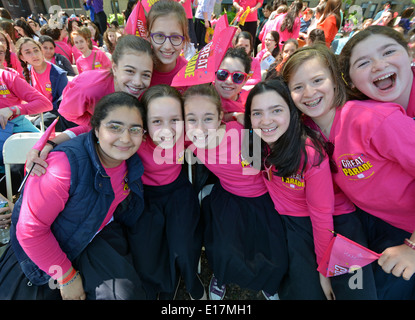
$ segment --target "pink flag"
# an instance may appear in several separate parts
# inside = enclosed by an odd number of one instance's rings
[[[204,46],[203,49],[196,53],[180,71],[176,75],[173,79],[171,85],[175,87],[183,87],[212,82],[215,78],[215,74],[218,69],[227,50],[232,44],[233,37],[236,31],[236,27],[225,27],[222,31],[217,33],[215,29],[212,41]]]
[[[57,117],[47,129],[36,143],[32,148],[37,150],[40,151],[41,151],[46,144],[48,140],[54,138],[55,136],[55,126],[59,119],[59,117]]]
[[[333,232],[335,236],[332,239],[323,257],[317,270],[325,276],[330,277],[348,273],[348,272],[365,266],[378,259],[382,255],[368,249],[365,247],[337,233]]]
[[[146,30],[146,19],[144,9],[142,4],[140,0],[131,13],[127,21],[124,31],[127,34],[135,35],[141,37],[144,39],[148,38],[147,37]]]

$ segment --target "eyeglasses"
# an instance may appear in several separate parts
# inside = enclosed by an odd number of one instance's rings
[[[216,73],[216,79],[220,81],[226,81],[231,75],[232,82],[236,84],[240,84],[244,82],[248,76],[246,73],[237,71],[238,72],[232,72],[232,73],[225,69],[219,69]]]
[[[178,46],[182,44],[184,40],[184,36],[178,35],[172,35],[168,36],[162,33],[151,33],[150,36],[155,43],[160,45],[164,44],[167,38],[169,39],[170,43],[174,46]]]
[[[114,134],[120,135],[124,133],[127,128],[128,130],[130,135],[135,137],[144,135],[147,132],[141,127],[137,126],[133,126],[129,128],[123,125],[115,123],[107,123],[103,125],[107,130]]]

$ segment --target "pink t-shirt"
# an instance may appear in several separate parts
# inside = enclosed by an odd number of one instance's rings
[[[12,68],[17,71],[22,78],[24,78],[23,73],[23,67],[22,67],[20,62],[17,57],[17,56],[14,52],[10,52],[10,58],[11,68]],[[5,60],[3,64],[4,67],[8,67],[7,63]]]
[[[334,193],[328,157],[324,158],[321,164],[317,166],[312,166],[318,158],[318,154],[314,148],[310,146],[311,142],[308,138],[306,148],[308,161],[305,169],[302,175],[300,170],[295,174],[288,178],[283,178],[271,174],[270,169],[263,171],[263,179],[267,187],[269,193],[279,214],[300,217],[310,217],[312,224],[316,257],[318,264],[321,260],[327,247],[333,235],[327,230],[333,230],[334,198]]]
[[[279,42],[280,48],[282,51],[282,47],[285,41],[292,38],[296,40],[299,36],[300,28],[300,20],[297,16],[295,19],[293,27],[292,32],[290,32],[286,29],[283,31],[280,30],[282,23],[284,19],[287,14],[286,13],[278,16],[275,20],[274,25],[271,30],[274,30],[278,32],[280,36]]]
[[[75,60],[73,59],[72,48],[67,42],[61,41],[54,41],[56,45],[55,49],[55,53],[58,53],[63,55],[64,56],[73,64]]]
[[[137,153],[142,161],[144,168],[144,172],[142,176],[142,181],[144,185],[157,186],[166,185],[175,181],[180,174],[184,160],[184,141],[182,138],[178,140],[174,147],[170,149],[164,149],[153,142],[151,138],[147,135],[145,141],[144,138]]]
[[[365,211],[379,218],[396,227],[412,233],[415,229],[415,121],[405,115],[404,109],[396,104],[368,100],[364,101],[349,101],[341,108],[337,110],[329,138],[335,145],[333,157],[338,168],[338,173],[333,174],[335,183],[339,186],[352,202]]]
[[[88,70],[105,69],[109,70],[112,66],[112,64],[110,60],[106,55],[105,53],[98,49],[93,49],[88,57],[82,57],[84,56],[79,57],[76,61],[76,65],[78,70],[79,75],[83,72]]]
[[[52,63],[46,62],[47,66],[44,72],[39,74],[35,71],[33,67],[30,70],[32,82],[33,87],[41,93],[51,101],[53,100],[52,93],[52,86],[50,78],[51,64]]]
[[[234,2],[237,2],[240,6],[244,8],[244,12],[248,6],[252,9],[253,8],[258,4],[256,3],[261,3],[262,6],[263,0],[234,0]],[[245,21],[248,22],[257,21],[258,19],[258,12],[256,11],[252,12],[250,12]]]
[[[221,97],[221,101],[223,110],[226,113],[240,112],[244,113],[245,111],[245,104],[249,91],[247,90],[242,90],[239,94],[237,99],[235,100],[226,99]]]
[[[69,270],[72,264],[60,247],[50,228],[53,222],[64,208],[67,201],[68,201],[71,178],[71,170],[69,162],[64,152],[53,152],[48,157],[48,169],[44,175],[40,176],[29,176],[23,197],[22,205],[18,224],[16,234],[20,244],[31,260],[41,269],[53,277],[54,271],[49,273],[49,268],[54,265],[61,266],[63,274]],[[106,168],[105,170],[111,180],[111,184],[115,194],[115,198],[110,207],[106,216],[99,229],[100,230],[108,223],[112,220],[112,216],[117,206],[126,198],[130,191],[125,181],[127,168],[125,160],[121,165],[110,169]]]
[[[181,56],[180,55],[176,61],[176,65],[174,69],[169,72],[163,72],[157,71],[155,68],[153,71],[150,87],[153,86],[160,84],[164,84],[171,85],[173,79],[180,69],[187,64],[187,60],[183,57]]]
[[[62,94],[62,101],[59,107],[59,113],[66,119],[79,125],[90,126],[89,122],[94,110],[96,103],[104,96],[114,92],[114,79],[111,73],[107,70],[92,70],[83,72],[81,75],[76,76],[73,80],[68,83]]]
[[[223,188],[233,194],[243,197],[259,197],[267,192],[266,187],[262,179],[262,175],[260,170],[255,168],[248,163],[247,159],[243,159],[241,152],[243,135],[242,134],[243,126],[236,121],[226,122],[226,133],[219,145],[215,148],[210,149],[198,148],[192,143],[189,148],[204,165],[214,174],[218,177]]]
[[[52,110],[53,107],[51,102],[39,92],[28,84],[16,71],[0,69],[0,108],[16,106],[20,109],[21,114],[36,114]]]

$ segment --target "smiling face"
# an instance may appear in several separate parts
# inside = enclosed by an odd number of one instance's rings
[[[287,103],[276,91],[266,91],[253,97],[251,105],[251,111],[250,115],[252,127],[256,134],[262,138],[262,140],[268,144],[272,144],[278,140],[288,129],[290,121],[290,111]]]
[[[143,92],[150,85],[153,68],[153,60],[147,53],[141,52],[128,53],[128,51],[121,56],[117,64],[113,64],[114,83],[115,91],[124,91],[134,96],[139,97]]]
[[[330,71],[326,65],[322,63],[319,59],[314,57],[305,61],[299,66],[290,79],[288,83],[292,98],[297,108],[302,112],[315,120],[320,118],[323,119],[333,110],[335,110],[334,101],[334,97],[335,93],[334,88],[335,86]]]
[[[149,38],[155,54],[161,64],[157,66],[159,70],[163,72],[167,72],[173,70],[176,65],[176,61],[180,54],[185,44],[184,40],[180,45],[176,46],[172,45],[171,41],[168,39],[162,44],[158,44],[154,42],[150,35]],[[148,36],[151,33],[159,33],[163,34],[167,36],[176,35],[184,36],[182,27],[178,19],[175,14],[168,14],[170,15],[162,16],[158,17],[153,23],[150,30]]]
[[[165,149],[171,149],[183,134],[183,119],[181,105],[177,99],[170,97],[159,97],[150,101],[148,105],[147,115],[148,133],[155,144]]]
[[[240,84],[235,84],[232,80],[230,76],[224,81],[220,81],[216,80],[214,84],[216,89],[222,98],[232,100],[236,100],[238,97],[238,95],[247,81],[247,79]],[[227,57],[221,62],[219,69],[225,69],[232,73],[233,72],[243,72],[245,73],[250,72],[245,70],[244,66],[241,60],[237,58]]]
[[[143,123],[140,112],[135,108],[131,108],[127,106],[121,106],[110,111],[106,117],[101,122],[99,128],[95,130],[95,134],[99,142],[97,145],[97,151],[103,165],[108,168],[116,167],[129,158],[135,153],[136,153],[142,141],[142,135],[131,135],[128,129],[121,133],[114,133],[108,128],[112,124],[122,125],[127,128],[136,127],[143,127]]]
[[[411,59],[406,49],[393,39],[384,35],[376,34],[368,37],[357,44],[353,49],[350,58],[350,67],[349,72],[353,85],[360,91],[368,97],[372,99],[384,102],[394,102],[400,104],[405,108],[407,107],[412,86],[413,76],[411,69]]]
[[[221,124],[221,120],[223,117],[223,112],[218,113],[218,108],[209,97],[200,95],[195,95],[186,99],[184,106],[185,112],[186,134],[188,139],[194,143],[199,148],[204,148],[211,145],[214,141],[216,137],[217,131]]]

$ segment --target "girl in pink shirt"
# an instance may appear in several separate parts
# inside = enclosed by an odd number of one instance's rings
[[[224,114],[224,122],[235,120],[239,117],[243,118],[245,99],[246,99],[247,91],[244,92],[242,88],[247,82],[249,77],[248,74],[251,69],[251,59],[247,54],[244,48],[228,48],[216,74],[216,78],[214,84],[215,87],[221,97]]]
[[[395,154],[392,161],[388,160],[392,153],[382,146],[376,145],[374,138],[379,134],[384,134],[392,139],[396,138],[399,142],[393,143],[382,137],[382,143],[386,143],[397,152],[403,147],[405,155],[410,154],[411,143],[406,144],[397,138],[392,125],[386,130],[381,128],[382,119],[388,117],[383,108],[367,108],[368,104],[374,106],[373,101],[349,102],[345,105],[362,106],[354,108],[355,114],[345,111],[345,121],[338,122],[339,114],[343,114],[346,91],[338,67],[336,58],[324,44],[298,49],[286,63],[283,76],[289,86],[293,100],[298,108],[312,120],[312,124],[328,142],[335,185],[356,205],[361,209],[357,211],[363,223],[368,248],[384,254],[378,262],[387,273],[382,270],[377,263],[373,264],[377,295],[381,299],[409,298],[412,294],[405,289],[414,285],[406,283],[402,278],[389,277],[389,273],[393,267],[393,261],[402,267],[404,256],[397,255],[396,259],[384,264],[394,249],[388,246],[404,242],[405,236],[410,237],[410,216],[413,211],[413,204],[407,204],[412,200],[410,187],[401,189],[403,185],[410,185],[411,174],[401,167],[406,167],[409,160],[399,165]],[[411,118],[406,118],[401,124],[406,130],[406,134],[400,133],[403,140],[410,130],[406,123],[414,124]],[[334,229],[340,233],[349,232],[349,227],[342,232],[336,224],[336,216],[334,216]],[[390,230],[383,239],[376,238],[378,234],[383,234],[387,225]],[[382,164],[378,164],[376,171],[372,167],[376,157]],[[339,190],[336,194],[336,205],[340,205],[340,196]],[[373,216],[385,219],[386,223],[373,220]],[[345,218],[354,218],[354,213],[341,215]],[[395,271],[397,276],[401,276],[402,270],[399,266]],[[407,251],[415,257],[415,252],[407,246]],[[403,227],[402,221],[406,221],[405,231],[398,229]],[[402,184],[394,183],[395,179],[402,179]],[[359,230],[361,226],[354,224],[355,231]],[[394,170],[402,173],[390,176]],[[412,271],[409,267],[405,277]],[[390,113],[397,114],[392,107]],[[357,115],[358,110],[362,110],[361,115]]]
[[[364,290],[357,293],[353,290],[347,290],[348,277],[339,278],[330,280],[317,272],[317,266],[320,262],[333,235],[328,231],[337,226],[333,222],[335,214],[341,214],[335,211],[335,198],[329,160],[324,150],[324,143],[320,141],[316,132],[305,126],[300,122],[300,115],[291,98],[289,90],[281,80],[272,80],[258,84],[252,89],[246,103],[245,123],[247,128],[253,128],[254,132],[264,141],[263,172],[263,177],[276,209],[282,216],[286,230],[290,260],[289,265],[289,274],[281,286],[279,295],[283,299],[376,299],[373,282],[371,287],[369,281],[365,282]],[[337,224],[348,222],[341,217]]]
[[[151,85],[164,84],[170,85],[174,77],[181,68],[186,65],[187,61],[180,55],[182,50],[190,41],[188,30],[188,23],[185,11],[183,7],[180,3],[173,1],[160,1],[152,5],[147,18],[147,26],[148,38],[152,46],[155,57],[154,70]]]
[[[44,124],[48,126],[59,116],[58,107],[61,99],[62,93],[68,83],[68,79],[65,71],[58,67],[46,61],[41,48],[40,43],[30,38],[25,37],[18,40],[16,44],[17,53],[22,63],[26,80],[35,88],[51,101],[53,105],[53,110],[44,114]],[[63,120],[62,119],[56,129],[59,131],[63,130],[61,124]],[[34,123],[40,127],[40,119],[36,119]]]
[[[144,93],[141,99],[146,109],[148,134],[138,152],[145,169],[143,178],[145,201],[145,208],[137,227],[135,240],[138,245],[136,254],[140,263],[140,271],[143,276],[145,286],[150,296],[173,299],[181,274],[192,299],[207,299],[203,285],[197,275],[197,269],[202,247],[202,231],[200,221],[200,211],[198,199],[188,178],[182,172],[182,165],[184,161],[183,104],[180,93],[175,89],[166,85],[158,85],[150,88]]]
[[[217,300],[223,299],[226,293],[226,284],[233,283],[252,290],[263,290],[266,299],[274,299],[286,270],[288,257],[283,228],[280,217],[274,209],[271,199],[268,194],[259,169],[261,160],[257,157],[260,150],[251,158],[246,149],[248,136],[240,123],[234,121],[222,123],[223,114],[220,97],[213,86],[206,84],[191,87],[184,93],[185,109],[186,135],[191,142],[189,148],[197,158],[199,162],[204,164],[219,180],[214,185],[211,193],[202,200],[202,211],[204,215],[204,243],[208,260],[214,274],[210,282],[209,289],[210,299]]]
[[[356,99],[361,100],[370,99],[383,102],[391,102],[399,104],[405,109],[408,116],[414,119],[415,115],[415,94],[414,67],[411,67],[412,58],[408,48],[407,42],[399,32],[390,27],[378,26],[370,26],[352,37],[346,44],[339,57],[339,64],[351,99]]]
[[[76,60],[76,64],[79,75],[83,72],[88,70],[105,69],[110,69],[112,65],[110,60],[103,51],[93,48],[91,38],[91,33],[88,27],[82,27],[77,30],[71,33],[71,37],[76,47],[81,51],[82,54],[83,55]]]
[[[150,84],[153,70],[153,55],[150,44],[144,39],[130,35],[125,35],[118,40],[116,48],[113,53],[112,57],[113,61],[111,70],[96,70],[88,71],[76,77],[68,84],[63,93],[59,111],[66,119],[79,125],[88,125],[96,103],[104,96],[115,91],[124,91],[138,98]]]
[[[0,67],[0,131],[4,131],[6,134],[3,139],[0,139],[0,145],[2,146],[10,134],[21,132],[36,132],[40,131],[23,115],[32,115],[47,111],[52,109],[52,103],[48,99],[35,89],[28,84],[14,69],[8,69]],[[2,166],[3,160],[2,154],[0,157],[0,163]],[[0,44],[0,51],[2,50],[2,46]],[[4,172],[2,167],[0,170]]]
[[[279,41],[280,51],[283,45],[286,40],[291,39],[296,39],[299,37],[300,27],[300,20],[299,15],[301,11],[302,7],[302,1],[294,1],[291,5],[288,12],[280,15],[275,20],[274,25],[271,29],[278,32],[280,36]]]
[[[91,120],[92,131],[61,146],[49,155],[49,167],[47,173],[40,177],[29,177],[21,197],[16,205],[11,229],[12,241],[0,263],[0,299],[55,299],[74,300],[97,299],[145,299],[146,295],[143,289],[138,272],[134,265],[131,248],[135,244],[128,241],[127,234],[136,222],[143,206],[142,187],[140,177],[143,171],[141,162],[136,153],[142,141],[143,130],[142,107],[136,99],[125,93],[115,93],[101,99]],[[28,265],[39,268],[29,274]],[[69,241],[67,234],[72,235]],[[52,280],[57,280],[57,286]]]

